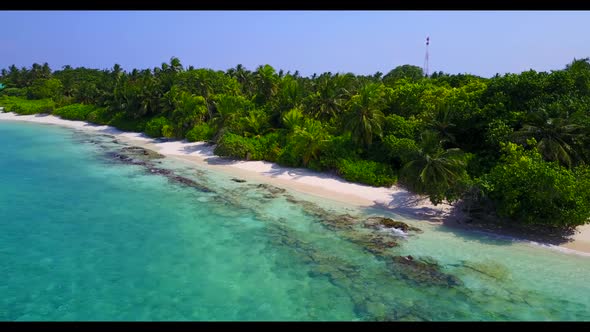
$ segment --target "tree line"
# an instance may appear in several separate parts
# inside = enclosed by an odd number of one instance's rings
[[[53,72],[47,63],[20,69],[13,65],[1,71],[0,107],[22,114],[52,113],[63,118],[111,125],[124,130],[142,132],[152,137],[213,142],[216,155],[242,159],[271,161],[281,165],[333,172],[350,181],[377,186],[401,185],[416,193],[428,195],[433,203],[452,202],[462,199],[486,208],[516,223],[533,224],[570,228],[588,222],[590,215],[590,68],[589,59],[574,60],[563,69],[546,72],[529,71],[486,78],[468,74],[451,74],[438,72],[426,77],[420,67],[409,65],[398,66],[386,74],[362,75],[328,72],[308,77],[262,65],[251,71],[240,65],[225,71],[183,66],[177,57],[152,69],[126,71],[117,64],[107,70],[66,66]]]

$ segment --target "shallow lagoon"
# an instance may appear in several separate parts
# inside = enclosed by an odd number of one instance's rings
[[[464,233],[374,209],[361,209],[253,182],[236,183],[230,176],[169,158],[130,163],[112,157],[123,147],[110,136],[39,124],[0,122],[0,258],[0,276],[0,320],[446,320],[590,320],[590,257],[567,254],[539,246],[476,233]],[[424,230],[403,236],[396,232],[361,226],[367,216],[387,216]],[[399,257],[409,255],[415,259],[409,263]],[[176,181],[174,177],[192,181]]]

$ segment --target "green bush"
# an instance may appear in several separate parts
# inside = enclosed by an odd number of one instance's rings
[[[250,139],[229,132],[225,132],[221,137],[218,142],[215,148],[214,152],[216,155],[241,159],[252,159],[252,156],[255,149]]]
[[[271,133],[264,136],[245,137],[228,132],[224,132],[218,141],[214,152],[216,155],[236,158],[238,159],[276,161],[281,153],[280,145],[279,147],[280,135],[277,133]]]
[[[103,125],[107,125],[109,122],[111,118],[110,114],[106,108],[99,108],[87,114],[86,119],[86,121],[97,124]]]
[[[339,161],[343,158],[353,160],[358,158],[355,147],[349,135],[334,136],[328,141],[322,150],[318,161],[314,163],[314,168],[321,170],[338,170]]]
[[[56,100],[59,96],[63,95],[63,85],[60,80],[55,78],[49,79],[38,79],[33,82],[32,86],[29,87],[27,93],[28,98],[33,99],[39,99],[50,98]]]
[[[169,121],[164,117],[156,117],[147,122],[144,129],[146,134],[151,137],[155,138],[159,138],[164,136],[163,131],[164,126],[169,125],[170,125]]]
[[[29,100],[17,97],[7,96],[3,96],[0,99],[0,106],[4,107],[5,111],[12,112],[23,115],[27,115],[41,113],[52,113],[55,107],[55,102],[50,99],[33,100]]]
[[[261,159],[273,162],[276,162],[282,150],[281,148],[281,144],[284,139],[284,133],[280,131],[276,131],[257,138],[258,144],[255,143],[254,146],[256,148],[255,155]]]
[[[358,159],[357,160],[343,159],[339,161],[338,170],[338,174],[348,181],[362,183],[374,186],[391,186],[397,182],[397,176],[392,168],[388,165],[374,161]]]
[[[75,104],[74,99],[75,98],[71,97],[61,95],[53,99],[55,102],[55,109],[70,105]],[[99,106],[93,105],[96,108]]]
[[[147,120],[145,119],[133,119],[126,117],[124,113],[117,113],[109,122],[108,124],[121,130],[126,131],[139,132],[143,132],[145,128]]]
[[[1,94],[8,96],[22,97],[26,97],[27,93],[27,90],[23,88],[7,88],[3,90],[0,93]]]
[[[393,135],[389,135],[384,138],[383,143],[388,156],[390,159],[398,168],[410,161],[413,160],[418,153],[419,149],[416,143],[413,139],[405,138],[399,138]]]
[[[499,147],[501,142],[508,142],[512,133],[513,133],[513,129],[502,120],[496,119],[490,122],[487,127],[486,138],[486,143],[493,147]]]
[[[383,126],[383,132],[389,134],[397,136],[395,137],[414,139],[417,135],[420,129],[420,121],[412,119],[407,119],[401,116],[394,114],[389,114],[385,119]]]
[[[80,120],[84,121],[91,112],[97,110],[97,107],[92,105],[74,104],[58,108],[52,113],[64,119],[73,120]]]
[[[502,162],[495,166],[490,173],[485,175],[479,180],[479,184],[489,199],[495,204],[498,214],[516,221],[524,223],[564,227],[571,227],[587,223],[590,216],[590,171],[585,167],[571,171],[554,162],[545,162],[540,154],[535,150],[525,151],[523,147],[512,143],[502,143],[502,150],[504,154]]]
[[[174,128],[172,125],[168,124],[167,124],[162,127],[162,135],[167,138],[173,138],[175,137],[174,132]]]
[[[215,129],[210,126],[205,122],[196,125],[190,130],[186,133],[186,138],[189,142],[208,141],[212,138],[215,133]]]
[[[297,143],[293,141],[289,141],[287,144],[279,153],[276,160],[279,165],[291,167],[300,167],[303,165],[302,156],[299,147]]]

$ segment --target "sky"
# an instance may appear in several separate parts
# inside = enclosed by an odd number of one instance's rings
[[[66,65],[105,69],[118,62],[126,71],[156,67],[176,56],[185,67],[206,68],[226,70],[240,64],[251,70],[262,64],[269,64],[277,70],[298,71],[305,76],[329,71],[371,75],[379,71],[385,74],[397,66],[408,64],[423,67],[426,49],[425,38],[430,36],[429,57],[429,72],[466,73],[487,77],[500,73],[519,73],[527,70],[546,71],[562,69],[574,59],[590,57],[590,11],[62,11],[0,11],[0,18],[0,69],[13,65],[30,67],[34,63],[48,62],[54,71]]]

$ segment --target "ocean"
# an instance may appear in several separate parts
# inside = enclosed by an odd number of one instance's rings
[[[491,235],[453,230],[379,209],[349,206],[254,181],[236,182],[232,176],[172,158],[151,158],[129,148],[112,136],[49,125],[0,121],[0,304],[0,321],[321,321],[407,320],[451,321],[590,320],[590,258]],[[403,233],[377,227],[367,221],[371,217],[390,217],[422,230]]]

